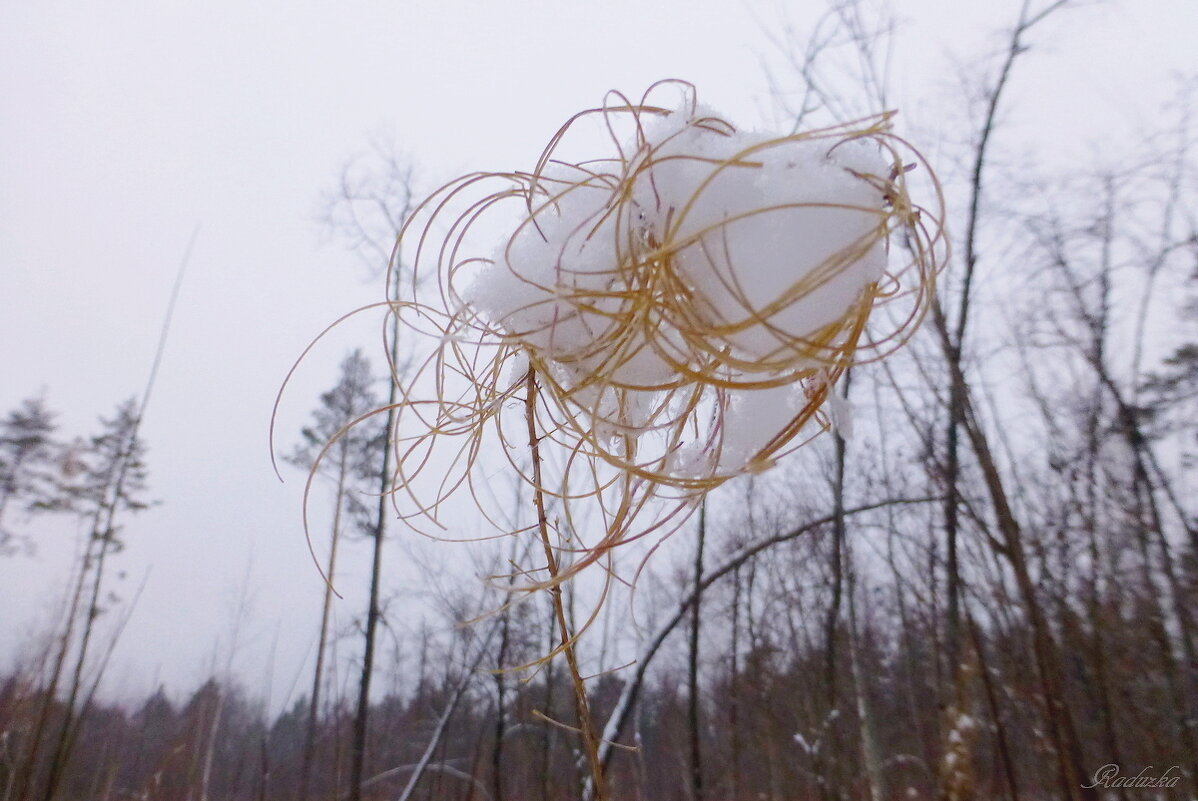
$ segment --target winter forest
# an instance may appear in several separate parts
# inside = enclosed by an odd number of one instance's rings
[[[154,578],[132,562],[155,541],[187,561],[179,533],[146,524],[173,504],[168,464],[202,484],[213,511],[236,474],[204,479],[208,456],[161,449],[150,432],[193,422],[166,418],[175,349],[188,343],[189,282],[210,231],[197,229],[161,269],[170,292],[136,299],[156,325],[123,401],[64,412],[49,379],[7,370],[0,421],[0,583],[5,639],[0,639],[0,801],[442,801],[794,801],[1198,799],[1198,258],[1198,60],[1153,77],[1164,94],[1128,137],[1079,136],[1070,153],[1035,149],[1036,92],[1051,92],[1060,44],[1120,4],[1059,0],[1002,2],[970,53],[941,58],[935,100],[896,79],[908,30],[901,3],[833,0],[801,16],[732,7],[754,30],[762,122],[723,112],[699,78],[679,72],[586,92],[540,116],[524,162],[441,169],[400,137],[380,139],[309,187],[312,228],[332,282],[356,287],[342,306],[276,284],[251,336],[280,338],[282,358],[254,367],[271,393],[247,413],[219,378],[196,376],[232,430],[249,414],[258,494],[270,521],[291,550],[227,566],[241,587],[194,567],[222,598],[205,613],[222,632],[209,644],[199,619],[168,610],[157,640],[137,640]],[[182,680],[150,659],[129,679],[123,653],[211,653]],[[253,592],[262,570],[282,577],[268,602],[300,612],[272,624]],[[28,589],[21,577],[53,569],[56,582]],[[501,114],[470,133],[478,138],[509,123]],[[279,335],[292,303],[311,306]]]

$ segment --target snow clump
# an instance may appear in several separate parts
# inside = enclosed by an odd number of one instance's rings
[[[636,114],[633,129],[605,159],[574,164],[546,158],[530,183],[527,214],[461,296],[500,337],[521,349],[593,432],[595,449],[627,460],[629,442],[639,443],[638,460],[667,481],[730,475],[765,466],[822,402],[835,378],[849,364],[886,271],[896,175],[902,166],[872,133],[838,130],[785,136],[742,131],[692,100],[674,111]]]

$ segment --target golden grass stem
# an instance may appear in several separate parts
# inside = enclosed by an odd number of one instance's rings
[[[559,565],[550,537],[542,483],[540,450],[536,427],[536,400],[538,391],[535,368],[530,365],[526,379],[526,415],[533,476],[533,493],[537,516],[537,527],[545,555],[549,577],[548,588],[560,631],[561,647],[572,679],[580,731],[593,782],[596,801],[609,801],[603,767],[599,754],[599,741],[591,714],[584,680],[578,665],[574,638],[571,632],[564,605]]]

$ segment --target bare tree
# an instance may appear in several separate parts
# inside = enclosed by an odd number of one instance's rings
[[[386,288],[388,297],[397,297],[407,274],[402,264],[392,264],[393,244],[415,205],[416,168],[389,144],[376,142],[368,156],[352,160],[343,170],[338,187],[325,195],[321,220],[327,231],[361,257],[372,275],[386,274],[392,284]],[[360,801],[365,772],[371,685],[373,677],[381,612],[380,602],[383,548],[390,514],[389,503],[394,458],[390,444],[394,434],[398,377],[403,368],[400,362],[400,327],[398,315],[392,311],[389,315],[385,334],[391,379],[386,404],[383,408],[382,458],[377,477],[378,500],[372,532],[371,575],[368,606],[363,630],[364,650],[358,689],[351,768],[351,801]]]

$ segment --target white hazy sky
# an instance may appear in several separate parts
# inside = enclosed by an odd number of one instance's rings
[[[127,522],[128,549],[115,566],[129,577],[113,585],[127,599],[145,578],[144,590],[109,668],[111,694],[140,693],[157,677],[181,693],[227,662],[236,619],[242,620],[232,665],[259,688],[270,668],[266,652],[276,642],[275,695],[284,694],[313,644],[320,587],[300,530],[300,476],[281,486],[272,474],[266,442],[269,411],[282,377],[309,338],[342,312],[381,297],[355,257],[322,243],[313,212],[346,161],[383,135],[437,180],[475,169],[528,169],[561,121],[616,88],[637,96],[654,80],[674,76],[696,83],[702,101],[746,125],[760,124],[771,106],[761,61],[775,58],[768,36],[787,15],[800,31],[818,15],[822,3],[611,0],[592,3],[509,1],[286,3],[205,2],[101,4],[51,1],[0,4],[0,413],[40,390],[60,413],[64,434],[88,434],[98,416],[143,388],[173,277],[193,230],[200,226],[160,378],[144,426],[156,509]],[[1161,117],[1174,73],[1198,74],[1198,8],[1193,0],[1132,0],[1086,4],[1038,28],[1012,88],[1009,130],[1021,149],[1047,164],[1081,166]],[[900,21],[892,64],[893,97],[933,160],[941,143],[961,140],[962,82],[994,61],[1018,1],[895,0]],[[0,670],[6,669],[48,625],[72,563],[73,527],[38,527],[37,554],[0,559]],[[374,343],[375,325],[351,327],[306,364],[284,406],[280,436],[290,442],[350,342]],[[352,591],[341,613],[345,621],[359,611]],[[249,604],[237,614],[243,587]]]

